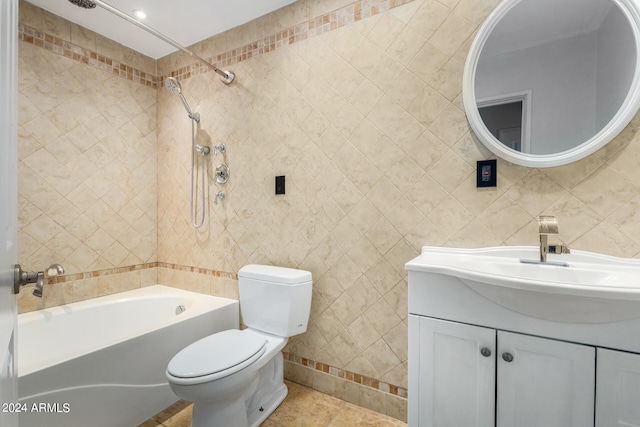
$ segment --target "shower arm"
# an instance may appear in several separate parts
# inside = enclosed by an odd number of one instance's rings
[[[92,2],[111,13],[131,23],[157,37],[169,44],[186,53],[190,56],[198,60],[209,67],[215,72],[221,76],[221,81],[226,84],[230,84],[235,78],[235,73],[228,71],[224,71],[219,69],[201,57],[169,38],[150,27],[140,22],[121,11],[100,0],[92,0]]]

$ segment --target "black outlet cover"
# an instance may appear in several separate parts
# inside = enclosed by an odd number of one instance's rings
[[[285,194],[285,176],[276,176],[275,179],[275,194],[277,195],[281,194]]]
[[[497,160],[493,159],[494,160],[485,160],[477,162],[477,188],[486,187],[497,187]]]

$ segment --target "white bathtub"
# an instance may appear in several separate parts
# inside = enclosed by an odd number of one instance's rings
[[[157,285],[122,293],[18,315],[18,349],[19,399],[22,411],[19,416],[20,427],[72,427],[77,426],[134,427],[178,400],[170,389],[165,376],[165,370],[170,359],[185,346],[205,336],[231,328],[238,328],[239,310],[237,301]],[[185,312],[176,314],[180,306],[184,306]]]

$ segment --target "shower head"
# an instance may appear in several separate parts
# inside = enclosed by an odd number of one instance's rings
[[[92,9],[96,7],[96,3],[93,2],[89,0],[67,0],[71,3],[77,6],[87,9]]]
[[[166,81],[165,82],[165,86],[170,93],[174,95],[180,95],[181,93],[181,86],[179,82],[176,78],[172,77],[167,77]]]
[[[165,86],[170,93],[174,95],[178,95],[180,98],[184,106],[188,113],[189,117],[199,123],[200,119],[199,113],[193,113],[190,108],[185,98],[181,93],[181,86],[179,82],[176,78],[172,77],[167,77],[165,81]]]

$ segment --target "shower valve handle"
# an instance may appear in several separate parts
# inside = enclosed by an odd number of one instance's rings
[[[218,199],[222,200],[223,199],[225,198],[225,194],[224,191],[220,191],[215,194],[214,204],[218,205]]]
[[[216,155],[219,153],[217,152],[224,153],[226,152],[226,146],[223,144],[219,144],[221,145],[214,145],[213,147],[214,151],[214,155]]]

